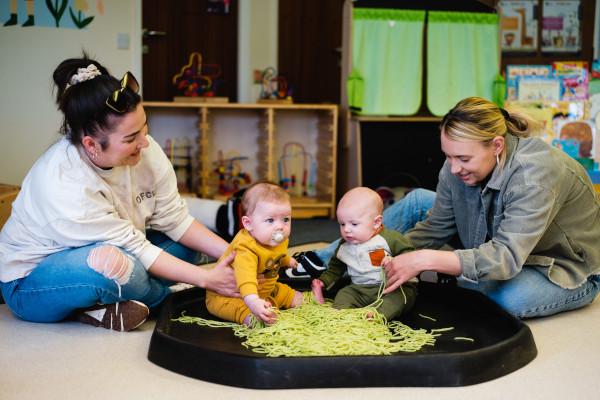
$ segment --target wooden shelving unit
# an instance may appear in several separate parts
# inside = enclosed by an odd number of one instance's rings
[[[192,190],[199,196],[205,198],[219,198],[217,177],[214,171],[218,152],[236,151],[240,155],[248,158],[243,164],[246,171],[250,173],[252,181],[265,180],[276,182],[279,180],[279,162],[283,154],[285,145],[291,143],[300,143],[310,157],[311,163],[307,168],[312,175],[314,184],[310,189],[308,195],[302,193],[306,187],[300,187],[301,177],[297,178],[297,185],[289,189],[292,196],[293,214],[294,218],[328,217],[333,218],[335,214],[336,163],[337,155],[338,109],[337,105],[320,104],[261,104],[199,103],[143,102],[146,112],[153,121],[163,115],[172,118],[189,118],[193,114],[197,119],[197,161],[195,171],[197,184]],[[154,122],[149,125],[153,134]]]

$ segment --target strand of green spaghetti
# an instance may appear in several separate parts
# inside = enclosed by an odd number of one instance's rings
[[[453,338],[455,339],[453,340],[462,341],[466,341],[472,342],[476,341],[472,338],[468,337],[462,337],[458,336]]]
[[[418,316],[422,317],[422,318],[426,319],[436,322],[438,321],[434,318],[424,315],[419,313]]]
[[[454,329],[454,327],[448,327],[444,328],[441,328],[431,329],[430,333],[431,332],[432,333],[444,332],[449,331]]]
[[[378,290],[377,298],[369,305],[365,307],[379,308],[379,307],[383,302],[383,292],[387,284],[387,277],[385,273],[385,271],[382,267],[381,272],[381,282],[379,287]],[[401,293],[403,294],[404,299],[404,303],[406,306],[407,302],[407,298],[402,286],[400,286]]]

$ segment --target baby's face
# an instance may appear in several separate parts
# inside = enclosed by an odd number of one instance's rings
[[[259,201],[252,214],[247,216],[246,222],[244,225],[246,229],[255,240],[261,244],[267,246],[275,246],[279,244],[289,237],[291,229],[291,205],[288,203],[280,203]]]
[[[377,217],[377,213],[364,204],[358,203],[347,203],[337,208],[337,217],[340,228],[340,232],[343,239],[347,242],[353,244],[360,244],[372,238],[381,225]]]

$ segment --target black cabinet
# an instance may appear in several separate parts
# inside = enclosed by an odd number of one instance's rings
[[[437,183],[439,171],[445,158],[441,150],[440,145],[438,121],[375,122],[364,121],[360,122],[362,173],[362,185],[376,189],[379,186],[400,187],[420,187],[435,190]]]

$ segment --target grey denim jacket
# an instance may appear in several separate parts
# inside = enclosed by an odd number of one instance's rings
[[[578,287],[592,274],[600,274],[600,203],[586,172],[580,164],[560,150],[551,146],[537,138],[518,138],[509,134],[505,139],[507,158],[503,168],[496,167],[485,186],[468,186],[450,172],[450,165],[447,161],[440,171],[435,202],[426,219],[406,234],[416,248],[439,248],[457,233],[465,250],[455,250],[461,264],[463,277],[473,282],[481,280],[507,280],[519,273],[524,266],[539,268],[555,285],[570,289]]]

